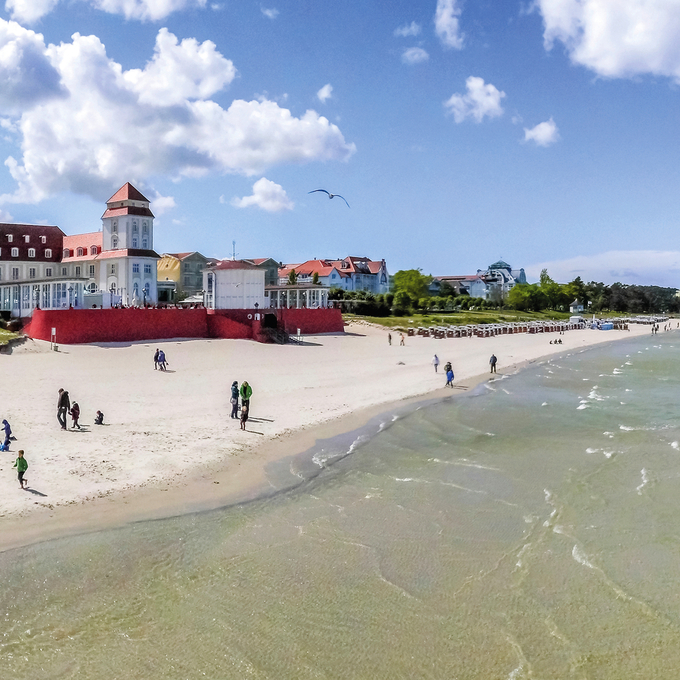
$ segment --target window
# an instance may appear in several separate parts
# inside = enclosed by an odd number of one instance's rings
[[[0,266],[0,280],[2,280],[2,269]]]
[[[147,274],[151,274],[151,265],[149,264],[145,264],[144,267],[144,273]]]
[[[135,273],[139,274],[140,272],[140,265],[137,263],[133,263],[132,267],[133,273]]]
[[[24,235],[25,244],[30,242],[30,236],[28,235]]]
[[[17,267],[13,267],[12,270],[12,280],[19,280],[19,268]]]
[[[52,256],[52,250],[50,249],[45,249],[44,254],[46,258],[51,258]]]
[[[53,272],[51,267],[47,267],[49,268],[46,268],[45,273],[46,278],[48,278],[52,277],[53,273]]]
[[[113,249],[117,249],[118,247],[118,241],[117,237],[114,236],[112,239],[112,247]]]
[[[144,238],[142,242],[142,247],[145,249],[149,248],[148,247],[148,242],[146,238]]]
[[[35,258],[36,252],[34,248],[29,248],[28,251],[28,257],[31,258]]]
[[[92,282],[91,284],[90,282],[88,289],[90,293],[96,293],[97,289],[96,283]]]
[[[111,264],[110,267],[110,271],[111,275],[115,275],[116,273],[116,266],[115,264]]]
[[[8,234],[7,237],[8,242],[13,242],[13,236],[12,234]]]
[[[185,271],[189,271],[191,268],[190,263],[186,262],[183,265],[184,272]]]
[[[148,227],[147,222],[143,222],[143,226],[142,228],[143,234],[147,234],[148,232]]]
[[[91,246],[90,249],[90,255],[96,255],[97,253],[97,246]]]
[[[70,251],[68,248],[64,248],[63,253],[63,258],[67,258],[70,257]]]
[[[185,286],[189,286],[190,284],[190,277],[188,276],[184,276],[184,284]]]
[[[81,275],[81,268],[80,266],[76,266],[75,271],[75,275],[76,277],[80,277]]]
[[[41,242],[42,244],[46,244],[47,239],[45,235],[41,236]]]
[[[67,267],[62,267],[61,271],[61,275],[63,276],[67,276],[68,275],[68,271]]]
[[[137,248],[138,246],[138,241],[137,237],[133,237],[132,242],[132,248]]]
[[[77,256],[80,257],[84,255],[84,251],[82,247],[79,247],[77,250]]]
[[[132,225],[132,231],[133,233],[137,233],[138,231],[138,224],[136,220],[133,220]]]
[[[29,278],[31,279],[35,279],[36,277],[36,269],[34,268],[29,268]]]
[[[19,249],[15,247],[11,249],[11,256],[14,257],[18,257],[19,253],[18,250]]]
[[[90,265],[89,268],[89,273],[90,277],[94,277],[95,275],[95,265]]]
[[[117,233],[118,229],[117,221],[114,221],[112,225],[112,231],[113,233]]]

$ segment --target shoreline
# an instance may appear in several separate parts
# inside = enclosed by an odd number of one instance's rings
[[[101,497],[72,499],[63,505],[41,504],[19,514],[11,513],[0,517],[0,552],[73,535],[117,528],[131,523],[168,518],[179,515],[204,512],[249,502],[273,492],[279,492],[267,478],[267,466],[302,455],[317,446],[320,441],[336,438],[367,426],[371,420],[392,412],[469,394],[477,386],[490,378],[490,373],[468,375],[461,370],[462,375],[456,378],[457,391],[435,386],[395,400],[387,390],[388,398],[335,415],[325,413],[325,419],[274,433],[264,441],[249,444],[224,457],[215,457],[199,468],[170,477],[162,477],[144,484],[111,491]],[[546,347],[533,341],[529,354],[506,367],[497,375],[515,374],[535,362],[593,346],[646,335],[646,329],[636,333],[617,332],[616,338],[609,335],[612,331],[572,331],[572,333],[599,333],[582,337],[576,346],[559,345]],[[481,350],[484,354],[496,351],[506,336],[497,338],[472,340],[453,339],[455,350]],[[434,344],[426,339],[417,338],[425,350],[430,350]],[[430,356],[426,353],[418,365],[428,364]],[[370,335],[387,335],[374,330]],[[439,350],[444,346],[440,343],[433,346]],[[98,347],[99,352],[106,352],[107,348]],[[521,335],[506,337],[523,339]]]

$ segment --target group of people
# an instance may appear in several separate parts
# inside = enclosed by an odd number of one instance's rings
[[[233,381],[231,388],[231,396],[230,401],[232,406],[231,419],[240,419],[240,426],[242,430],[246,430],[246,425],[249,415],[249,407],[252,394],[252,388],[247,381],[244,381],[239,388],[238,381]],[[240,412],[239,417],[239,397],[241,401]]]
[[[453,388],[454,375],[451,362],[447,362],[444,366],[444,370],[447,380],[445,387],[449,387]],[[434,366],[435,373],[438,373],[438,368],[440,364],[440,360],[437,354],[434,354],[432,361],[432,365]]]
[[[21,489],[26,489],[27,487],[28,480],[23,477],[28,467],[28,463],[24,457],[24,451],[19,449],[14,465],[11,467],[17,468],[18,474],[18,479]],[[12,434],[11,427],[7,419],[2,419],[2,429],[4,433],[4,440],[0,447],[0,451],[9,451],[10,442],[17,439]]]
[[[400,346],[405,346],[405,338],[403,333],[399,333],[400,339]],[[392,341],[392,335],[390,331],[388,334],[388,343],[391,347]]]
[[[81,429],[79,422],[80,412],[79,404],[75,401],[71,403],[68,391],[67,391],[60,387],[59,392],[57,410],[57,417],[62,430],[67,430],[66,414],[70,414],[72,421],[72,429]]]
[[[166,359],[165,352],[157,348],[154,354],[154,370],[166,371],[168,363]]]

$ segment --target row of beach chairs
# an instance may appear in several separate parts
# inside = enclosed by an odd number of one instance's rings
[[[493,324],[467,325],[456,326],[452,325],[408,328],[408,336],[414,336],[419,335],[424,337],[445,338],[474,337],[489,337],[519,333],[531,333],[529,334],[560,332],[577,329],[585,328],[586,324],[581,322],[551,321],[536,321],[534,322],[516,322]]]

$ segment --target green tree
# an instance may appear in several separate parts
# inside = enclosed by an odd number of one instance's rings
[[[318,285],[319,283],[319,275],[317,271],[315,271],[314,273],[313,271],[312,282],[313,284]]]
[[[429,286],[432,280],[432,276],[423,275],[421,269],[413,269],[409,270],[399,270],[394,276],[394,282],[395,292],[406,292],[409,296],[411,300],[418,300],[424,297],[429,297]]]
[[[288,277],[287,285],[293,285],[297,284],[298,277],[296,272],[295,269],[292,269],[289,274]]]
[[[393,303],[393,313],[397,316],[402,316],[410,313],[411,310],[412,298],[406,291],[400,290],[394,294]]]

